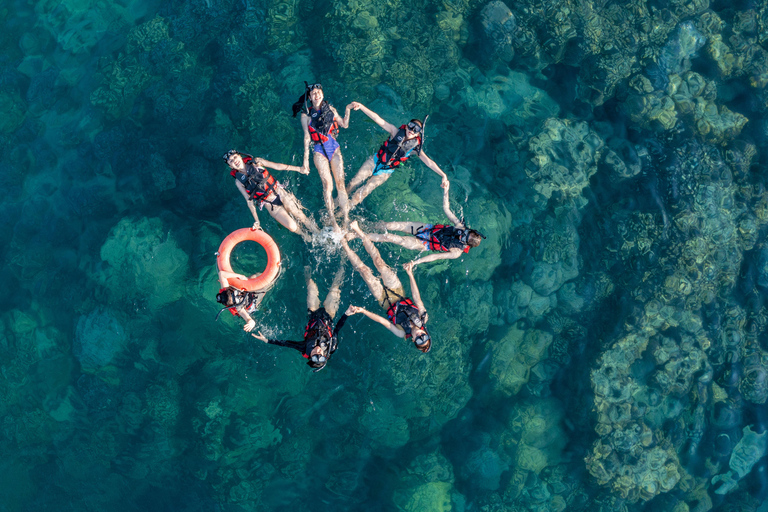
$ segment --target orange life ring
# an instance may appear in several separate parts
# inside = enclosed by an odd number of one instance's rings
[[[266,288],[272,284],[279,274],[281,262],[279,250],[274,240],[264,231],[247,228],[242,228],[233,232],[222,241],[217,254],[217,264],[219,269],[224,271],[233,272],[230,262],[230,256],[233,249],[236,245],[246,240],[258,243],[265,249],[268,258],[265,270],[258,276],[249,280],[235,279],[229,279],[229,284],[245,291],[256,291]]]

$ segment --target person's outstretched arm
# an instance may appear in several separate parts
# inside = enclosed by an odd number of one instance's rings
[[[362,104],[358,102],[352,102],[347,106],[348,112],[350,108],[354,110],[360,110],[368,116],[372,120],[383,129],[393,136],[397,133],[398,129],[393,125],[382,118],[377,114],[366,107]]]
[[[331,354],[335,352],[338,346],[338,334],[345,324],[347,319],[352,313],[351,313],[353,306],[350,306],[344,314],[340,317],[335,326],[332,335],[332,340],[331,348],[329,354]]]
[[[300,342],[288,340],[267,339],[259,330],[258,334],[251,333],[251,335],[256,338],[266,343],[295,349],[299,351],[303,354],[305,350],[306,344],[305,342]]]
[[[446,252],[433,253],[417,259],[411,262],[412,268],[420,264],[430,262],[441,260],[450,259],[456,259],[462,256],[464,250],[457,248],[453,248]]]
[[[241,182],[237,181],[236,185],[238,189],[246,200],[246,203],[254,219],[254,223],[251,229],[254,230],[261,229],[260,223],[257,212],[254,202],[246,190],[244,186]]]
[[[449,182],[447,176],[443,170],[430,158],[422,151],[419,152],[419,157],[425,165],[436,173],[442,178],[441,187],[445,188],[449,187]]]
[[[347,129],[349,125],[349,123],[351,112],[351,104],[347,106],[345,112],[345,116],[342,118],[334,107],[330,107],[334,114],[334,119],[340,127]]]
[[[281,170],[298,172],[304,174],[309,174],[309,170],[303,167],[290,165],[281,163],[276,163],[259,158],[255,158],[255,164],[259,167],[263,167],[275,170]]]
[[[349,307],[345,313],[341,316],[337,322],[333,331],[333,336],[336,336],[346,322],[346,321],[350,315],[350,309],[352,306]]]
[[[253,320],[244,307],[236,308],[238,314],[246,323],[242,330],[248,332],[252,331],[255,326],[255,320]]]
[[[405,333],[403,329],[393,324],[388,320],[363,308],[350,305],[346,313],[347,315],[360,313],[383,326],[395,335],[401,338],[405,338]]]
[[[448,187],[444,187],[443,200],[443,209],[445,214],[454,226],[459,229],[465,229],[465,226],[452,211],[450,208],[449,199],[449,192],[450,186],[446,186]]]
[[[219,269],[218,268],[218,273],[219,281],[222,287],[222,288],[226,288],[230,286],[229,279],[240,279],[245,281],[249,279],[244,275]]]
[[[413,263],[407,263],[403,265],[403,267],[409,277],[411,288],[411,293],[412,299],[415,304],[419,310],[420,314],[424,315],[426,313],[426,309],[421,299],[420,292],[413,273]]]
[[[302,167],[307,171],[301,173],[306,174],[309,172],[309,159],[311,139],[308,128],[310,119],[306,114],[302,113],[301,118],[301,122],[302,128],[304,135],[304,152],[303,163]]]

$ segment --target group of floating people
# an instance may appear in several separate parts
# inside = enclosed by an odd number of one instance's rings
[[[321,370],[338,347],[338,333],[350,315],[362,314],[385,327],[395,336],[412,340],[416,348],[425,354],[431,349],[432,339],[427,329],[428,315],[412,270],[417,265],[438,260],[459,258],[486,238],[479,232],[469,228],[449,209],[449,180],[440,167],[422,151],[425,121],[413,119],[397,128],[357,101],[346,106],[344,118],[325,100],[322,84],[306,84],[306,91],[293,106],[294,118],[299,114],[304,135],[303,165],[299,166],[271,162],[233,149],[223,155],[237,188],[245,199],[254,220],[252,227],[239,230],[225,239],[217,255],[218,274],[221,288],[215,298],[224,308],[245,321],[244,330],[265,343],[292,348],[300,351],[314,371]],[[338,234],[343,251],[385,313],[386,317],[351,304],[334,325],[334,319],[339,309],[345,264],[342,260],[324,302],[320,304],[318,287],[312,278],[310,267],[305,267],[308,319],[302,341],[269,339],[260,332],[253,333],[256,323],[252,316],[277,276],[279,252],[271,237],[263,233],[257,211],[264,208],[277,222],[309,243],[320,231],[316,222],[305,214],[297,198],[271,175],[270,170],[283,170],[309,174],[310,147],[323,187],[323,196],[331,229]],[[414,154],[430,169],[440,176],[443,190],[443,209],[451,224],[427,224],[416,222],[386,222],[377,224],[383,233],[365,233],[354,219],[350,222],[348,214]],[[336,138],[339,128],[348,128],[352,110],[361,111],[390,135],[376,152],[365,161],[350,182],[346,183],[341,150]],[[232,271],[228,261],[232,247],[244,239],[256,240],[268,251],[268,263],[265,272],[248,277]],[[397,273],[384,261],[374,243],[394,243],[411,250],[432,252],[402,266],[409,279],[411,294],[407,296]],[[350,247],[348,241],[358,237],[378,272],[378,277]]]

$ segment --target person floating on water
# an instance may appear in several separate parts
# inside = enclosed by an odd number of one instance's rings
[[[233,272],[219,270],[218,274],[221,287],[215,298],[223,307],[219,312],[219,314],[228,308],[233,316],[240,316],[246,323],[243,329],[247,332],[252,331],[255,326],[255,320],[249,315],[256,311],[267,290],[251,291],[240,290],[229,284],[228,279],[240,279],[245,280],[250,279],[243,275]],[[250,277],[253,278],[258,277],[255,275]]]
[[[470,248],[478,246],[485,237],[482,233],[466,227],[464,223],[458,219],[450,209],[449,200],[449,188],[444,189],[443,209],[452,225],[434,224],[426,224],[415,222],[392,222],[382,223],[378,225],[389,231],[409,232],[411,236],[402,236],[390,233],[368,233],[369,239],[374,242],[388,242],[396,244],[411,250],[422,251],[427,250],[436,252],[417,259],[412,262],[413,267],[423,263],[446,259],[455,259],[468,252]]]
[[[390,134],[390,138],[383,143],[377,152],[365,161],[347,187],[347,195],[349,195],[349,209],[353,208],[364,200],[373,190],[387,181],[398,166],[406,161],[413,153],[417,154],[423,163],[442,178],[441,187],[446,188],[449,184],[446,174],[422,151],[424,123],[418,119],[412,119],[409,123],[398,128],[386,121],[377,114],[358,102],[352,102],[347,107],[348,113],[350,108],[356,110],[360,110],[364,113],[383,129]]]
[[[345,229],[348,223],[348,200],[345,185],[345,177],[343,165],[343,159],[339,145],[335,138],[338,133],[338,127],[348,128],[350,109],[348,105],[344,119],[339,115],[335,108],[325,100],[322,85],[318,83],[306,86],[306,91],[293,106],[293,117],[301,112],[301,122],[304,135],[304,158],[303,169],[308,173],[309,165],[309,151],[310,143],[314,144],[313,153],[313,160],[322,181],[324,199],[331,223],[334,227],[338,227],[335,216],[333,197],[334,179],[336,184],[338,203],[342,213]]]
[[[362,277],[373,295],[387,314],[387,319],[368,311],[361,307],[350,306],[347,311],[348,315],[359,313],[382,325],[395,335],[402,338],[411,338],[419,351],[426,353],[431,349],[431,338],[426,328],[428,317],[426,309],[422,303],[418,287],[413,274],[411,263],[405,264],[404,268],[409,277],[413,299],[405,297],[402,284],[396,274],[384,261],[373,243],[359,227],[356,221],[352,221],[349,226],[361,239],[375,266],[381,275],[380,279],[374,276],[373,272],[349,246],[345,238],[340,242],[354,268]]]
[[[230,150],[223,157],[229,166],[231,175],[236,181],[236,186],[245,199],[254,219],[253,230],[261,229],[260,223],[256,209],[256,203],[261,208],[267,205],[267,209],[271,216],[290,231],[301,235],[306,242],[312,238],[297,224],[300,223],[312,233],[318,233],[319,229],[315,223],[304,214],[295,196],[280,185],[266,169],[285,170],[300,172],[305,175],[309,172],[300,167],[270,162],[247,154],[242,154],[235,150]]]
[[[305,267],[305,276],[307,284],[307,294],[308,320],[305,330],[303,342],[296,341],[268,339],[260,332],[251,335],[264,342],[275,345],[293,348],[302,352],[303,356],[308,359],[307,364],[317,372],[323,368],[332,354],[336,351],[338,344],[338,333],[351,313],[349,309],[340,317],[334,328],[333,323],[340,301],[340,289],[344,276],[344,268],[342,264],[335,276],[331,287],[322,306],[320,305],[318,287],[311,277],[309,267]]]

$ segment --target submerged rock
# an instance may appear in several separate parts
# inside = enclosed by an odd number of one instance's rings
[[[491,379],[495,382],[497,390],[504,395],[511,396],[517,394],[530,378],[530,372],[533,367],[546,356],[547,350],[553,339],[550,333],[533,329],[522,330],[518,325],[513,325],[502,340],[493,342],[491,346],[491,360],[490,373]]]
[[[514,15],[506,4],[500,0],[494,0],[486,5],[482,10],[480,14],[482,25],[489,42],[493,49],[493,53],[505,62],[511,61],[514,57],[514,37],[517,30],[517,23]]]
[[[73,348],[74,354],[84,371],[91,372],[98,370],[114,362],[119,356],[125,352],[129,342],[129,338],[123,326],[111,312],[103,308],[99,308],[86,315],[80,317],[78,321]]]
[[[548,200],[558,191],[558,199],[577,198],[583,201],[581,193],[589,184],[589,180],[597,170],[597,164],[604,145],[603,141],[589,126],[587,122],[576,122],[551,118],[546,121],[538,135],[530,139],[529,145],[532,157],[526,166],[526,174],[534,181],[533,188]]]
[[[138,219],[124,218],[113,229],[100,250],[101,259],[107,264],[100,274],[99,279],[108,290],[112,298],[118,300],[139,299],[153,309],[179,299],[184,292],[184,282],[188,268],[188,255],[179,248],[173,236],[164,231],[162,220],[155,218],[142,218]]]

